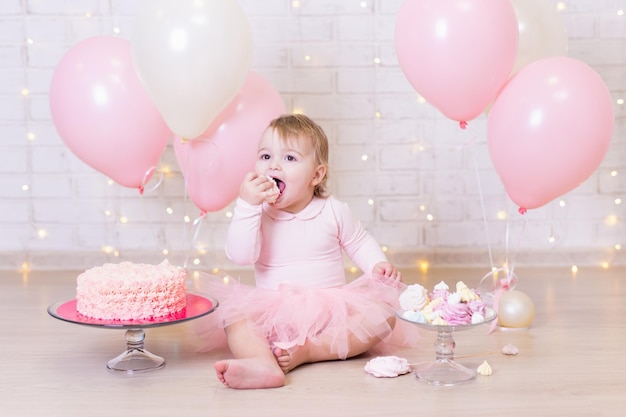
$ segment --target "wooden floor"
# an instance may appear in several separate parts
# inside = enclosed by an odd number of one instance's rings
[[[15,272],[0,272],[1,343],[0,348],[0,416],[139,416],[191,417],[196,416],[299,416],[465,416],[623,416],[626,408],[626,267],[606,270],[581,268],[575,275],[566,268],[548,269],[518,269],[519,289],[531,296],[536,305],[536,319],[529,330],[487,332],[487,325],[454,334],[458,360],[475,368],[486,359],[493,369],[493,376],[480,376],[472,383],[450,387],[436,387],[417,381],[413,374],[392,378],[375,378],[364,372],[363,367],[370,357],[303,366],[290,373],[286,387],[268,390],[234,390],[223,387],[214,376],[213,363],[225,352],[197,353],[193,322],[147,329],[146,349],[167,358],[164,369],[142,374],[118,375],[107,371],[105,363],[125,349],[124,330],[91,328],[60,321],[49,316],[46,309],[52,303],[73,298],[76,272],[35,272],[25,275]],[[477,286],[485,270],[449,269],[431,271],[425,276],[416,271],[404,271],[405,282],[419,282],[430,288],[443,278],[450,284],[462,279],[471,286]],[[434,359],[434,333],[421,330],[422,348],[393,352],[415,364]],[[499,352],[506,343],[519,347],[519,356],[505,356]]]

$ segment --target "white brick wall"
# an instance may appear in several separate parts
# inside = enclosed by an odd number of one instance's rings
[[[402,0],[299,0],[300,8],[293,8],[291,0],[239,0],[252,26],[254,41],[253,69],[266,77],[281,94],[289,110],[299,109],[321,122],[331,140],[332,184],[335,195],[352,206],[356,214],[386,248],[391,259],[401,265],[414,265],[423,260],[432,264],[483,265],[489,268],[489,252],[498,266],[505,260],[529,264],[576,264],[626,263],[626,241],[626,105],[616,104],[616,130],[609,154],[595,174],[575,190],[521,217],[509,200],[492,164],[486,148],[486,117],[480,116],[464,131],[428,104],[420,103],[397,63],[394,44],[395,19]],[[80,161],[61,141],[51,121],[47,94],[54,69],[65,52],[80,40],[97,35],[113,35],[116,27],[121,37],[130,39],[139,0],[3,0],[0,4],[0,250],[0,268],[18,268],[27,261],[31,268],[84,268],[109,260],[159,261],[167,248],[172,262],[191,265],[197,258],[197,268],[230,268],[222,250],[231,206],[200,219],[200,214],[187,195],[172,149],[167,149],[160,162],[171,169],[157,189],[140,196],[136,190],[121,187]],[[562,13],[569,37],[569,55],[590,64],[602,75],[615,100],[626,99],[626,16],[616,14],[626,0],[568,0]],[[29,88],[29,97],[22,97],[22,88]],[[120,254],[103,252],[108,247]]]

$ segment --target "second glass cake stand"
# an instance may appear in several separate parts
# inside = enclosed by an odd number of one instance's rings
[[[64,302],[58,302],[48,307],[48,313],[54,318],[71,323],[102,328],[126,330],[126,350],[119,355],[107,362],[107,367],[110,371],[130,374],[155,370],[165,366],[165,359],[148,351],[144,347],[145,334],[144,329],[148,328],[175,324],[201,317],[213,312],[218,306],[217,300],[193,294],[187,294],[187,304],[185,309],[175,315],[144,320],[105,320],[86,317],[77,312],[75,299]]]
[[[401,319],[424,329],[437,332],[437,336],[434,343],[435,353],[435,361],[415,366],[414,372],[418,380],[424,382],[434,385],[450,386],[474,381],[477,376],[477,372],[461,364],[454,359],[454,349],[456,345],[452,335],[456,331],[467,330],[493,321],[497,316],[496,312],[490,308],[486,308],[485,321],[476,324],[460,325],[434,325],[427,323],[421,323],[410,320],[404,317],[402,311],[397,312],[397,316]]]

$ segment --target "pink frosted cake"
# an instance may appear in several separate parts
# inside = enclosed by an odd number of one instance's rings
[[[165,261],[158,265],[140,264],[125,262],[117,264],[107,263],[101,266],[88,269],[77,277],[76,301],[78,313],[93,318],[111,320],[132,320],[156,318],[175,314],[186,308],[186,275],[185,271]]]

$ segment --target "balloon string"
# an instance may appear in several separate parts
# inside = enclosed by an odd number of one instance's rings
[[[189,258],[193,250],[196,245],[202,225],[206,217],[207,213],[205,210],[202,210],[198,218],[195,219],[192,224],[194,229],[193,237],[190,243],[190,249],[185,259],[183,266],[184,269],[187,269]]]
[[[163,172],[159,170],[159,177],[155,185],[154,185],[147,190],[145,190],[145,186],[151,178],[154,173],[156,169],[155,167],[151,167],[151,168],[147,170],[143,177],[141,185],[139,187],[139,192],[142,196],[145,191],[150,192],[154,191],[162,184],[164,177]]]
[[[456,146],[451,149],[451,150],[456,151],[469,147],[474,144],[475,144],[477,137],[476,131],[475,130],[470,128],[469,131],[471,138],[466,142]],[[467,122],[459,122],[461,123],[461,127],[463,130],[467,130],[468,126],[469,126]]]
[[[487,245],[490,264],[492,271],[494,268],[494,264],[489,232],[488,224],[485,205],[483,192],[479,173],[477,160],[475,154],[472,149],[471,154],[474,166],[475,175],[477,180],[477,185],[479,193],[479,198],[480,200],[483,219],[486,235]]]
[[[162,239],[159,238],[159,235],[155,228],[155,225],[153,221],[151,221],[149,212],[148,211],[145,198],[143,193],[140,193],[140,197],[145,218],[146,218],[150,231],[153,236],[156,243],[157,247],[163,247],[163,244]]]
[[[515,259],[517,256],[518,251],[520,246],[521,246],[521,242],[525,233],[527,221],[524,217],[522,224],[521,230],[517,240],[516,243],[516,247],[514,256],[510,270],[510,274],[506,275],[509,280],[509,284],[511,282],[510,281],[514,275],[515,265]]]
[[[496,287],[499,283],[499,287],[497,287],[493,296],[493,302],[492,307],[497,315],[499,308],[499,300],[502,294],[506,291],[512,290],[515,286],[517,282],[517,278],[507,272],[507,276],[504,278],[496,282]],[[498,320],[496,319],[491,322],[488,332],[488,334],[492,333],[497,326]],[[515,279],[513,282],[513,277]]]
[[[183,199],[184,203],[184,207],[187,207],[190,200],[188,192],[188,179],[187,170],[189,169],[191,149],[187,149],[186,155],[185,156],[186,160],[186,164],[181,164],[181,174],[182,172],[184,187],[183,185],[184,194]],[[183,267],[186,271],[189,258],[193,250],[194,243],[193,240],[190,244],[190,248],[185,257],[183,264]],[[182,241],[186,243],[188,236],[188,229],[184,222],[182,228]],[[180,140],[182,145],[189,148],[187,139],[181,137]],[[177,137],[172,138],[174,141],[178,139]],[[197,220],[193,222],[194,226]]]

